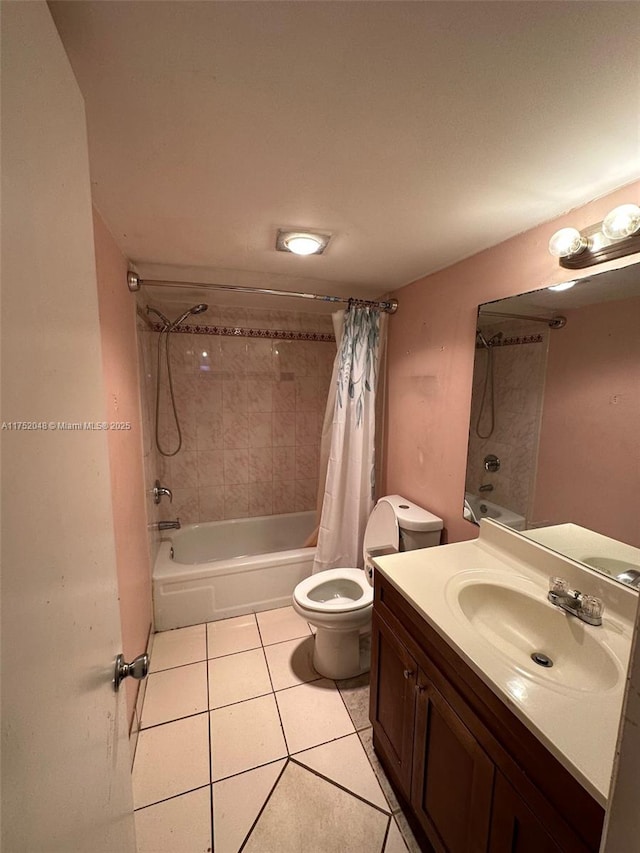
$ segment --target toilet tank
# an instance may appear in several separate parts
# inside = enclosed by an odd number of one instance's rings
[[[392,505],[397,519],[400,532],[400,551],[407,551],[436,546],[440,544],[443,523],[442,519],[399,495],[385,496],[384,500]]]

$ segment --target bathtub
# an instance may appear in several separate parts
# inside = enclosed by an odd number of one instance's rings
[[[153,594],[156,632],[289,605],[293,590],[299,581],[311,574],[315,547],[301,547],[316,525],[316,513],[304,512],[187,525],[178,531],[170,531],[161,544],[153,571]]]
[[[483,518],[489,518],[499,522],[512,529],[518,531],[524,531],[526,528],[526,521],[525,517],[513,511],[503,507],[486,499],[482,496],[477,496],[467,492],[465,493],[464,508],[464,518],[470,521],[477,523]]]

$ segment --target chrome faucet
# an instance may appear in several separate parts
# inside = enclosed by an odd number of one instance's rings
[[[636,588],[636,589],[640,589],[640,572],[632,568],[630,568],[615,576],[615,579],[626,584]]]
[[[597,626],[602,625],[602,614],[604,610],[603,601],[593,596],[584,594],[577,590],[571,590],[566,580],[556,577],[550,577],[549,584],[548,601],[590,625]]]
[[[172,501],[172,494],[171,490],[165,487],[161,486],[160,481],[156,480],[152,491],[154,502],[156,505],[160,504],[162,496],[168,496],[171,503]]]
[[[179,518],[175,520],[159,521],[157,523],[157,530],[162,531],[172,529],[180,529],[181,525]]]

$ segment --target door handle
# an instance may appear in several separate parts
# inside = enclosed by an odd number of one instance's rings
[[[119,691],[119,686],[123,679],[130,676],[138,680],[145,678],[148,674],[149,668],[149,655],[145,653],[138,656],[130,663],[126,663],[123,654],[119,654],[116,659],[113,683],[115,691]]]

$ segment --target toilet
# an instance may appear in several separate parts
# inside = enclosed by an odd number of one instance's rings
[[[316,629],[313,664],[319,674],[332,679],[351,678],[370,670],[369,640],[373,601],[373,558],[377,556],[439,545],[443,524],[443,520],[397,494],[380,498],[369,517],[363,541],[364,570],[357,568],[342,568],[326,570],[312,575],[299,583],[294,589],[292,603],[295,611]]]

